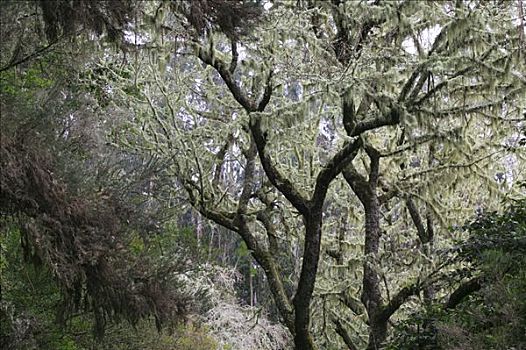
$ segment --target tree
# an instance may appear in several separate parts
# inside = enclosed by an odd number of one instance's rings
[[[291,332],[297,349],[315,349],[319,346],[335,346],[334,333],[350,348],[378,349],[387,338],[389,321],[410,298],[424,293],[427,300],[435,298],[434,286],[446,266],[437,264],[435,250],[448,245],[447,227],[482,207],[495,208],[499,195],[522,195],[494,180],[497,172],[505,173],[509,184],[522,178],[521,123],[524,117],[525,84],[522,33],[524,29],[517,20],[518,7],[513,3],[469,1],[441,2],[390,1],[350,2],[336,0],[329,2],[306,1],[298,5],[279,1],[263,12],[258,25],[245,36],[224,35],[205,25],[206,29],[188,35],[185,17],[160,4],[155,13],[170,13],[151,30],[158,35],[143,35],[141,46],[149,48],[136,54],[134,61],[116,71],[132,73],[134,81],[110,82],[114,93],[127,102],[125,107],[133,112],[130,129],[120,134],[119,143],[172,160],[171,171],[193,207],[208,219],[240,235],[264,273],[282,321]],[[300,265],[290,283],[276,261],[282,255]],[[360,339],[365,329],[369,339]],[[300,246],[301,256],[294,254]]]
[[[523,54],[524,47],[521,3],[469,1],[427,2],[403,1],[321,1],[229,2],[221,0],[138,3],[132,13],[126,8],[89,7],[84,26],[121,31],[123,54],[106,49],[104,58],[91,65],[100,96],[107,99],[106,110],[112,115],[130,115],[128,127],[117,128],[111,141],[143,156],[158,159],[163,163],[163,185],[171,185],[174,194],[185,191],[186,199],[202,216],[240,236],[264,274],[281,320],[293,335],[296,349],[315,349],[319,347],[381,348],[388,334],[388,326],[422,293],[426,304],[437,298],[449,263],[440,261],[438,251],[451,243],[447,227],[483,207],[496,208],[499,196],[522,196],[510,184],[523,178],[522,134],[526,81]],[[70,2],[60,1],[45,17],[51,37],[77,27],[50,12],[71,13]],[[150,178],[150,188],[162,183],[157,177]],[[117,25],[99,26],[101,18]],[[174,206],[169,193],[166,206]]]

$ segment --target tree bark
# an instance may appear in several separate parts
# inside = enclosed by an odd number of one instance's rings
[[[365,307],[368,313],[370,326],[368,346],[368,350],[379,349],[387,336],[387,326],[388,318],[385,318],[383,312],[384,308],[380,288],[380,279],[375,269],[374,265],[378,255],[380,238],[380,216],[378,196],[376,190],[378,181],[379,165],[379,154],[370,146],[365,147],[370,159],[370,170],[368,179],[359,174],[353,166],[349,165],[343,172],[345,179],[359,199],[364,207],[365,215],[365,240],[364,249],[365,259],[363,265],[363,270],[362,291],[361,300]]]
[[[378,349],[385,339],[387,335],[387,320],[381,317],[382,305],[382,299],[380,289],[380,279],[374,267],[374,262],[378,256],[380,236],[379,215],[379,210],[378,199],[375,191],[370,187],[371,192],[368,199],[368,203],[364,203],[366,220],[365,235],[365,243],[364,252],[366,257],[364,262],[363,289],[361,299],[365,306],[369,316],[370,324],[370,329],[369,340],[367,349]]]
[[[468,296],[475,292],[479,291],[482,288],[481,279],[480,277],[476,277],[460,285],[450,296],[447,302],[444,306],[444,309],[453,309],[459,304]]]
[[[294,339],[296,349],[300,350],[310,350],[316,348],[310,330],[310,305],[317,273],[320,252],[322,227],[322,212],[321,207],[313,209],[311,215],[305,216],[305,242],[302,266],[300,277],[296,294],[293,301],[295,313],[295,327],[296,333]]]

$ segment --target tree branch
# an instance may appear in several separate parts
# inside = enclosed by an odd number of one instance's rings
[[[359,349],[354,343],[352,339],[345,328],[344,329],[343,325],[340,320],[332,320],[335,325],[335,329],[336,333],[340,336],[348,348],[350,350],[357,350]]]
[[[337,31],[336,35],[336,39],[333,44],[333,49],[339,62],[343,65],[348,65],[352,58],[357,59],[360,55],[364,44],[367,40],[369,34],[372,28],[382,23],[384,21],[376,19],[377,20],[368,19],[361,26],[354,45],[353,44],[349,35],[349,31],[344,24],[344,17],[340,13],[339,6],[346,1],[343,0],[332,0],[332,13]],[[380,2],[380,0],[376,0],[370,6],[377,6]]]
[[[232,145],[233,144],[235,139],[233,134],[231,133],[227,136],[227,140],[225,143],[220,149],[218,153],[216,155],[217,160],[218,158],[219,163],[215,164],[212,183],[213,187],[217,187],[219,184],[221,174],[224,163],[225,157],[228,150]]]
[[[462,129],[460,128],[454,128],[441,133],[433,134],[427,134],[413,138],[411,143],[402,140],[397,148],[389,152],[383,153],[380,154],[380,157],[387,157],[399,154],[414,148],[419,145],[436,140],[443,140],[458,137]]]
[[[202,62],[215,68],[231,92],[235,100],[248,112],[253,112],[258,110],[256,103],[243,92],[236,82],[232,74],[223,61],[217,58],[212,56],[211,52],[208,52],[201,47],[199,47],[197,51],[197,55]]]
[[[258,104],[257,111],[262,112],[264,111],[271,98],[273,90],[272,83],[273,71],[270,71],[267,80],[264,92],[262,97],[259,103]]]
[[[406,206],[409,212],[413,222],[417,230],[418,236],[422,244],[425,244],[429,242],[428,236],[421,217],[416,206],[414,202],[410,196],[409,195],[406,199]]]
[[[448,300],[444,305],[444,309],[453,309],[465,299],[466,297],[482,288],[482,283],[481,285],[482,277],[476,277],[460,285],[450,296]]]
[[[294,336],[295,333],[294,314],[291,302],[285,291],[281,278],[279,268],[270,252],[262,247],[249,229],[246,220],[245,215],[239,215],[236,220],[239,224],[240,228],[238,232],[246,244],[248,249],[252,251],[252,255],[256,261],[263,269],[267,278],[272,295],[278,309],[281,317],[283,317],[284,323]]]
[[[238,215],[246,215],[247,211],[248,203],[253,193],[254,181],[255,159],[256,159],[257,153],[256,145],[252,137],[250,143],[249,149],[245,152],[245,156],[247,161],[245,166],[243,188],[238,202],[238,206],[237,211]]]
[[[191,205],[205,217],[222,226],[232,231],[237,232],[239,231],[239,228],[234,222],[236,215],[235,213],[225,212],[221,213],[221,212],[206,208],[206,204],[197,199],[194,192],[195,189],[199,190],[199,186],[192,182],[188,180],[182,180],[182,181],[188,195],[189,199]]]
[[[343,175],[345,180],[351,187],[358,197],[362,203],[366,203],[369,197],[369,186],[367,181],[364,176],[357,172],[352,163],[347,165],[347,166],[343,171]]]
[[[277,236],[276,231],[271,219],[271,207],[267,206],[263,211],[258,212],[256,217],[258,221],[262,223],[267,233],[267,237],[269,245],[269,250],[277,254],[279,247],[278,248]]]
[[[356,125],[356,116],[354,103],[352,99],[353,98],[346,98],[344,97],[342,104],[342,108],[343,116],[342,118],[345,131],[346,131],[347,135],[351,135]]]
[[[339,300],[346,306],[355,314],[358,315],[362,315],[366,313],[367,311],[364,306],[361,302],[360,300],[352,298],[348,293],[342,292],[340,295]]]
[[[353,137],[358,136],[366,131],[389,125],[397,125],[400,121],[400,117],[401,111],[398,106],[393,106],[389,111],[389,112],[379,117],[361,121],[354,127],[349,136]]]
[[[54,46],[57,43],[54,41],[30,54],[18,60],[13,61],[8,64],[5,66],[0,68],[0,73],[14,67],[26,62],[44,53]]]
[[[329,186],[331,182],[337,175],[341,173],[346,166],[355,158],[362,143],[361,138],[356,138],[353,142],[349,142],[337,153],[333,157],[322,169],[317,176],[314,192],[311,199],[312,206],[321,206],[323,203]]]
[[[424,61],[423,63],[418,66],[404,85],[399,96],[398,101],[400,102],[405,101],[407,96],[409,95],[410,91],[414,90],[415,81],[420,77],[420,81],[423,77],[427,77],[426,67],[427,67],[429,63],[428,61]],[[427,56],[430,57],[434,52],[438,50],[440,44],[445,37],[449,26],[444,26],[440,32],[435,39],[429,52]],[[424,83],[422,81],[416,84],[417,86]],[[421,73],[425,73],[422,77]]]
[[[263,269],[267,278],[272,295],[280,314],[283,318],[285,324],[293,334],[295,332],[291,302],[286,293],[280,275],[279,268],[269,250],[262,246],[256,238],[251,232],[247,223],[247,213],[248,203],[253,194],[255,165],[256,165],[257,150],[255,141],[251,138],[251,143],[249,149],[244,152],[247,162],[245,169],[243,188],[238,204],[237,212],[234,224],[239,227],[238,232],[257,262]],[[256,216],[262,221],[268,235],[275,235],[270,221],[267,216],[260,215]],[[270,246],[276,245],[271,242]]]
[[[481,102],[474,104],[466,106],[458,106],[447,109],[437,111],[432,109],[422,108],[413,108],[416,106],[412,106],[410,110],[412,112],[420,112],[427,115],[439,117],[444,116],[449,116],[460,113],[464,115],[476,112],[480,112],[500,105],[508,101],[513,98],[517,98],[517,96],[526,91],[526,84],[522,84],[517,87],[509,90],[506,94],[497,100],[488,102]]]
[[[273,75],[271,70],[269,74],[263,95],[259,103],[258,103],[244,92],[241,89],[235,80],[233,74],[237,65],[238,54],[236,41],[232,41],[232,60],[228,69],[225,63],[216,57],[213,56],[213,47],[208,51],[198,46],[197,53],[198,58],[204,63],[214,68],[218,72],[232,94],[235,100],[249,113],[258,111],[262,112],[269,102],[272,94],[272,89],[271,80]]]
[[[386,321],[406,302],[408,298],[419,293],[420,287],[418,284],[414,284],[403,288],[392,298],[388,304],[383,307],[379,315],[380,319]]]
[[[378,183],[379,175],[379,168],[380,154],[373,146],[369,144],[365,144],[365,150],[370,159],[369,184],[370,185],[372,189],[376,189]]]
[[[236,40],[232,38],[231,41],[231,52],[232,56],[231,61],[229,68],[229,72],[232,74],[234,74],[235,70],[236,69],[239,55],[237,49],[237,42]]]
[[[399,182],[402,183],[408,180],[433,172],[438,172],[444,170],[451,169],[455,169],[468,168],[486,159],[490,158],[502,151],[494,151],[494,152],[480,157],[470,162],[461,164],[447,164],[428,168],[409,174],[402,178]]]
[[[267,176],[272,184],[283,194],[300,213],[307,215],[309,211],[307,199],[296,189],[292,182],[283,176],[272,163],[271,159],[266,150],[266,145],[267,141],[266,134],[262,131],[261,124],[261,116],[251,115],[249,125],[256,144],[260,160]]]

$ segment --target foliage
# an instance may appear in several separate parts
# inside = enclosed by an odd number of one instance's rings
[[[22,141],[18,143],[3,134],[1,146],[2,167],[5,171],[1,177],[3,212],[9,215],[18,217],[20,221],[22,247],[27,259],[48,266],[59,283],[64,296],[65,312],[73,312],[87,307],[95,312],[97,334],[102,334],[106,320],[121,316],[133,323],[149,314],[155,315],[159,322],[184,313],[184,298],[173,293],[168,294],[167,279],[160,281],[156,279],[157,272],[144,267],[136,268],[136,262],[130,263],[122,242],[126,227],[122,224],[129,214],[123,206],[113,199],[106,199],[98,197],[80,198],[73,195],[53,175],[54,170],[48,154],[42,153]],[[163,273],[170,273],[176,269],[184,269],[184,263],[179,266],[173,264]]]
[[[80,29],[88,29],[93,31],[99,36],[105,32],[111,41],[122,40],[125,34],[126,25],[130,22],[133,14],[133,3],[119,0],[115,1],[102,1],[100,2],[59,0],[60,1],[40,1],[39,4],[42,10],[42,15],[45,25],[45,31],[48,38],[51,42],[55,41],[60,37],[75,37],[78,33]]]
[[[136,215],[140,207],[132,207],[125,200],[126,193],[117,188],[118,179],[107,176],[104,183],[92,175],[101,173],[116,160],[115,154],[102,147],[92,106],[81,105],[83,98],[89,98],[79,90],[73,79],[76,75],[75,63],[69,56],[58,50],[44,53],[38,65],[20,64],[10,71],[1,69],[2,129],[0,140],[1,186],[1,212],[19,233],[25,260],[46,271],[46,277],[61,296],[61,307],[55,309],[59,321],[66,322],[71,316],[80,312],[89,312],[97,335],[102,335],[108,321],[126,320],[133,324],[146,317],[154,315],[159,326],[162,321],[174,322],[186,313],[187,297],[177,291],[175,276],[178,271],[185,272],[189,263],[181,250],[170,249],[173,260],[150,265],[151,256],[140,255],[132,256],[127,246],[128,235],[137,229],[146,234],[152,215],[142,209],[143,216]],[[2,236],[11,229],[1,223]],[[14,318],[26,311],[11,310]],[[1,44],[9,47],[9,40]],[[102,189],[107,183],[111,189]],[[128,175],[127,180],[132,181],[132,176]],[[146,266],[140,264],[142,259]]]
[[[481,280],[481,286],[470,293],[466,293],[457,305],[450,305],[450,300],[443,304],[437,304],[422,312],[414,314],[407,320],[398,325],[396,336],[389,348],[394,349],[481,349],[512,348],[521,349],[526,346],[526,302],[523,294],[526,289],[526,201],[523,199],[510,204],[503,213],[487,213],[479,215],[478,218],[464,227],[470,234],[469,239],[458,247],[460,257],[470,262],[471,273]]]
[[[509,203],[503,213],[496,212],[482,213],[475,220],[464,227],[470,234],[469,239],[465,242],[460,243],[459,252],[460,257],[470,261],[475,264],[480,265],[487,272],[491,271],[494,266],[490,269],[483,265],[495,263],[500,266],[506,271],[511,268],[511,273],[516,272],[511,261],[516,258],[520,259],[526,252],[526,200],[520,199]],[[492,253],[501,253],[503,262],[493,260]],[[524,188],[526,184],[519,185]],[[507,257],[510,261],[506,261]]]
[[[131,32],[138,24],[137,20],[149,6],[143,2],[132,2],[119,0],[98,2],[86,1],[72,2],[68,0],[61,0],[57,1],[40,1],[40,6],[45,27],[45,32],[49,41],[53,42],[62,37],[74,37],[79,33],[86,30],[98,36],[120,44],[125,44],[126,34]],[[250,30],[262,15],[262,9],[258,2],[247,1],[207,0],[193,1],[183,0],[170,2],[155,4],[155,15],[150,19],[154,22],[161,22],[168,6],[174,13],[181,13],[195,31],[197,35],[201,35],[212,30],[219,30],[233,39],[248,34]]]
[[[151,318],[137,322],[133,327],[129,324],[110,321],[106,326],[106,333],[104,339],[96,339],[92,332],[92,321],[94,314],[91,309],[69,315],[65,321],[58,322],[57,317],[65,306],[60,287],[47,267],[43,266],[39,267],[24,261],[20,244],[21,233],[16,226],[11,225],[1,236],[1,291],[2,289],[0,345],[4,349],[43,349],[76,350],[97,348],[98,349],[146,350],[165,349],[183,350],[198,349],[208,350],[218,347],[207,329],[190,323],[181,323],[160,332]],[[163,239],[156,239],[147,246],[148,254],[141,253],[141,263],[153,266],[157,264],[166,265],[165,256],[173,258],[179,249],[174,244],[177,240],[175,230]],[[199,294],[194,289],[193,294]],[[148,260],[149,255],[153,260]],[[160,255],[161,250],[164,255]]]
[[[243,35],[247,35],[262,16],[262,8],[258,1],[240,1],[210,0],[204,0],[199,2],[184,0],[171,3],[172,10],[181,12],[195,30],[198,36],[216,29],[231,38],[238,39]]]
[[[279,347],[293,338],[296,349],[342,348],[375,350],[384,346],[393,325],[422,308],[437,319],[468,304],[464,300],[492,276],[484,267],[517,244],[513,236],[468,238],[468,231],[447,229],[480,211],[499,210],[500,199],[525,197],[514,184],[524,179],[524,116],[526,96],[522,3],[495,1],[287,1],[231,0],[103,2],[61,0],[54,2],[7,2],[0,5],[16,21],[2,22],[1,89],[3,122],[1,146],[3,173],[0,209],[20,231],[26,256],[44,263],[65,300],[66,318],[83,309],[105,328],[128,330],[116,321],[126,319],[138,326],[150,315],[168,324],[181,314],[195,321],[197,333],[211,333],[222,347]],[[441,324],[417,313],[428,345],[443,342]],[[488,242],[502,246],[504,253],[478,254]],[[249,335],[245,339],[225,340],[239,331]],[[503,271],[494,280],[514,284]],[[458,328],[479,334],[461,322],[451,321]],[[246,275],[249,291],[237,276],[237,271]],[[238,304],[239,295],[258,309]],[[444,307],[434,307],[448,294]],[[139,344],[142,340],[129,336],[130,342]],[[212,345],[204,335],[203,346]],[[479,222],[485,228],[496,224]]]
[[[3,349],[30,349],[34,348],[51,349],[67,349],[72,339],[66,334],[62,334],[60,326],[56,326],[54,321],[55,315],[51,310],[57,310],[61,300],[58,288],[52,281],[51,272],[23,263],[19,244],[20,240],[20,232],[13,227],[2,233],[0,242],[1,248],[2,271],[1,288],[2,292],[1,309],[1,327],[0,342]]]

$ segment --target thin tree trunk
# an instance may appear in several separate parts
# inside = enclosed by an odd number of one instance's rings
[[[250,306],[254,306],[253,299],[253,286],[252,269],[251,263],[250,262],[249,269],[249,286],[250,294],[249,299],[250,297],[250,303],[249,301]]]

